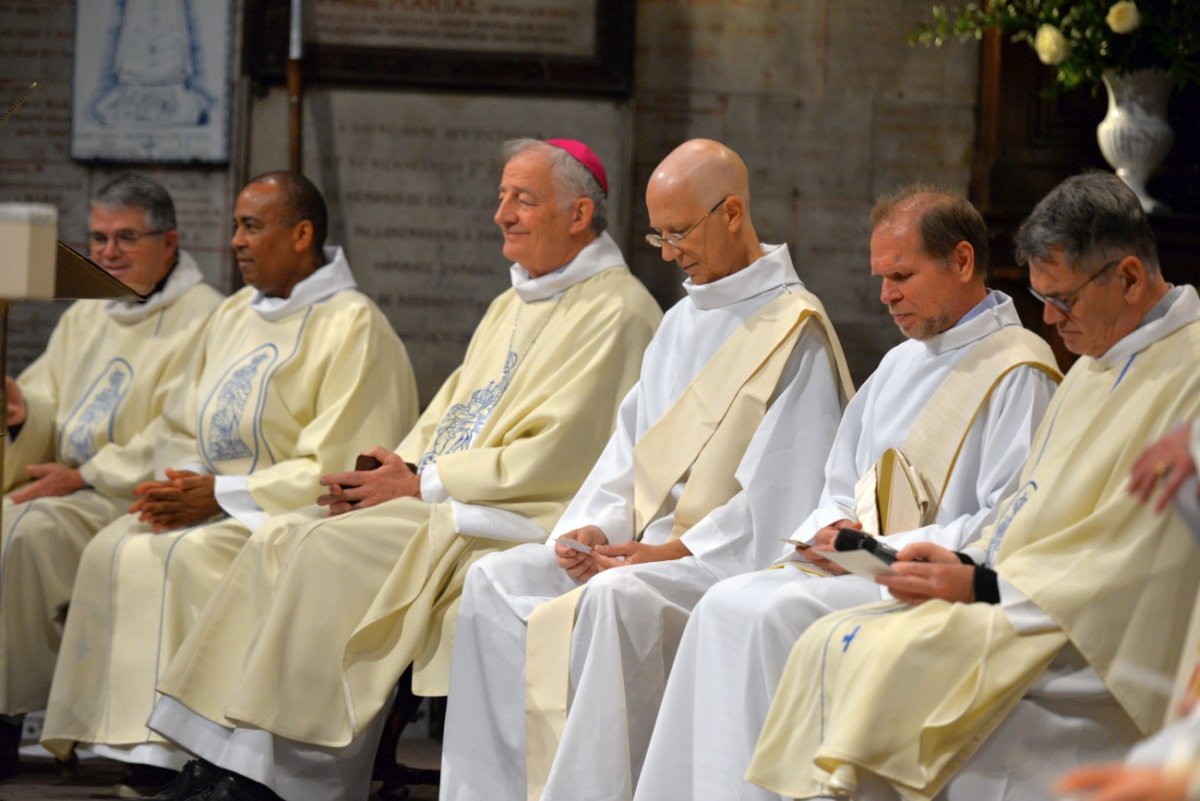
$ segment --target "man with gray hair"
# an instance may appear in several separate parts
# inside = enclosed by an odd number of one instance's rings
[[[63,314],[42,356],[15,380],[5,377],[8,396],[3,525],[0,534],[0,711],[7,717],[0,725],[0,777],[15,765],[21,715],[45,707],[63,623],[82,549],[96,532],[124,513],[133,499],[134,478],[128,471],[133,437],[161,411],[170,388],[179,380],[195,351],[201,329],[222,296],[204,282],[193,257],[180,249],[173,200],[163,187],[146,177],[127,173],[102,187],[91,200],[88,235],[92,260],[146,298],[142,300],[78,300]]]
[[[979,540],[957,552],[933,543],[914,543],[901,550],[890,574],[877,579],[898,601],[832,613],[810,627],[791,652],[746,777],[785,797],[1001,799],[1044,798],[1055,776],[1068,766],[1121,755],[1134,739],[1161,726],[1168,702],[1154,678],[1173,676],[1194,598],[1200,560],[1181,515],[1156,512],[1127,491],[1128,475],[1143,446],[1200,414],[1200,299],[1192,286],[1168,286],[1159,270],[1153,233],[1135,194],[1112,174],[1092,173],[1067,179],[1038,204],[1017,235],[1017,259],[1029,265],[1031,290],[1071,351],[1080,355],[1052,400],[1018,480]]]
[[[500,228],[513,286],[493,302],[468,346],[463,363],[444,384],[410,433],[393,451],[379,446],[364,454],[376,463],[322,478],[328,490],[316,506],[271,518],[257,530],[235,560],[159,684],[163,696],[149,725],[207,762],[194,763],[164,797],[183,798],[208,785],[214,799],[278,795],[291,801],[367,798],[371,766],[391,692],[407,667],[414,666],[413,690],[420,695],[444,695],[461,582],[469,565],[488,553],[546,537],[612,430],[618,403],[637,377],[643,351],[662,314],[632,273],[603,224],[608,179],[592,149],[575,140],[520,140],[506,144],[494,221]]]

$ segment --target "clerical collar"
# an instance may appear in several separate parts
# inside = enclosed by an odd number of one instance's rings
[[[1010,325],[1020,325],[1020,320],[1011,298],[1004,293],[997,290],[988,290],[986,297],[947,330],[921,342],[932,354],[939,355],[966,346],[992,333]]]
[[[708,310],[728,306],[783,286],[803,286],[793,267],[787,245],[759,244],[764,255],[737,272],[715,281],[704,284],[695,284],[690,277],[684,281],[683,286],[693,304],[700,310]]]
[[[512,286],[519,298],[526,303],[547,300],[607,269],[625,265],[624,257],[615,242],[607,232],[602,232],[598,237],[589,243],[567,264],[549,273],[536,277],[531,276],[523,267],[515,263],[510,268]]]
[[[105,312],[116,322],[124,324],[136,323],[170,305],[190,289],[203,281],[203,276],[194,259],[186,251],[180,250],[177,262],[160,286],[145,299],[115,299],[106,301],[104,305]]]
[[[1104,369],[1123,368],[1132,356],[1181,328],[1200,319],[1200,296],[1192,285],[1181,285],[1173,288],[1144,316],[1138,327],[1121,339],[1095,360]]]
[[[267,321],[274,322],[326,299],[342,291],[357,288],[356,283],[342,247],[324,247],[326,263],[294,286],[288,298],[269,296],[256,289],[250,303],[251,308]]]

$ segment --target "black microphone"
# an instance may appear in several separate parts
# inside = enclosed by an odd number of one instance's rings
[[[860,530],[848,528],[841,528],[838,533],[834,542],[835,550],[843,551],[866,550],[888,565],[896,562],[897,552],[876,538],[865,534]]]

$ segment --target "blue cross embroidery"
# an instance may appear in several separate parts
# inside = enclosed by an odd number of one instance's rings
[[[861,628],[861,626],[856,626],[849,634],[842,637],[843,643],[843,653],[847,651],[852,642]]]

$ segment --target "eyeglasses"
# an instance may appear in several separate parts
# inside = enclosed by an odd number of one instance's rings
[[[1029,291],[1038,301],[1053,307],[1065,315],[1069,315],[1078,298],[1077,296],[1093,281],[1122,261],[1124,257],[1108,262],[1075,289],[1061,296],[1043,295],[1030,286]]]
[[[164,235],[168,230],[154,230],[141,233],[123,228],[112,235],[111,240],[119,250],[128,250],[136,247],[143,238]],[[93,231],[88,233],[92,247],[103,249],[109,244],[110,237],[107,233]]]
[[[698,221],[681,233],[671,233],[667,234],[651,233],[645,235],[646,241],[655,248],[662,248],[664,244],[678,249],[683,241],[723,204],[727,198],[722,198]]]

